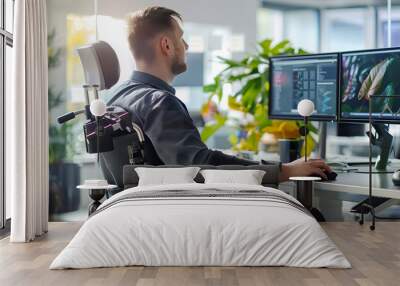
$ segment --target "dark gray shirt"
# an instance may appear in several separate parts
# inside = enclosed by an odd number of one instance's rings
[[[259,163],[227,155],[219,151],[209,149],[202,141],[199,133],[192,120],[184,103],[175,96],[175,89],[159,78],[143,72],[135,71],[129,80],[120,85],[113,93],[112,97],[107,104],[121,107],[130,113],[132,119],[143,131],[145,136],[144,157],[145,163],[151,165],[175,164],[184,165],[254,165]],[[112,154],[108,154],[108,161],[102,164],[103,169],[111,171],[115,181],[122,181],[122,166],[128,163],[124,142],[117,143]]]

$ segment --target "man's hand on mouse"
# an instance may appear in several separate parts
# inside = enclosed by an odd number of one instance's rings
[[[280,175],[280,181],[288,181],[289,177],[300,176],[319,176],[325,180],[327,180],[327,176],[323,171],[332,172],[331,168],[326,164],[324,160],[318,159],[310,159],[305,163],[304,158],[300,158],[300,159],[293,161],[289,163],[282,164],[282,169]]]

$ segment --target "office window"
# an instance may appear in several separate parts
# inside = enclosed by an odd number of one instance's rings
[[[341,9],[328,9],[321,12],[321,52],[331,52],[353,50],[368,48],[372,48],[375,46],[374,31],[374,21],[370,20],[375,18],[373,9],[365,8],[345,8]]]
[[[317,52],[319,47],[318,44],[318,15],[316,10],[312,9],[295,9],[286,11],[277,9],[263,8],[258,11],[257,19],[258,25],[258,39],[262,40],[266,38],[270,38],[277,42],[288,39],[292,42],[294,46],[299,47],[311,52]]]
[[[316,10],[312,9],[303,9],[283,10],[268,8],[260,8],[257,17],[258,33],[257,37],[259,41],[266,38],[270,38],[277,42],[288,39],[292,42],[294,46],[299,47],[311,52],[317,52],[319,47],[318,39],[318,15]]]
[[[243,50],[237,51],[232,50],[233,47],[240,47],[232,43],[241,36],[233,34],[229,27],[216,25],[212,25],[205,23],[198,23],[184,22],[184,28],[185,34],[189,47],[187,58],[188,68],[187,72],[178,76],[175,80],[173,84],[176,89],[176,94],[186,105],[191,115],[194,117],[198,116],[202,105],[207,99],[208,95],[203,93],[202,88],[203,84],[211,82],[214,76],[224,68],[219,62],[215,60],[218,56],[231,57],[236,53],[244,52]],[[224,110],[227,106],[223,104],[219,107]],[[242,43],[245,41],[242,38]]]
[[[310,52],[327,52],[353,50],[376,47],[379,36],[383,42],[385,35],[384,29],[387,24],[385,17],[387,18],[387,11],[386,6],[360,5],[353,7],[348,3],[332,3],[324,5],[316,2],[312,4],[307,1],[298,1],[295,6],[287,2],[270,6],[266,0],[259,10],[257,19],[258,27],[258,39],[269,38],[279,41],[286,39],[290,40],[296,47],[300,47]],[[395,15],[396,7],[392,7],[392,42],[399,41],[396,33],[397,25],[394,21],[400,19]],[[377,11],[379,11],[381,26],[380,31],[377,22]]]
[[[296,10],[294,11],[289,11],[285,13],[284,22],[285,24],[286,38],[289,38],[296,47],[300,47],[310,52],[317,52],[319,47],[318,46],[318,18],[316,10]]]
[[[276,9],[266,8],[260,8],[257,14],[257,37],[260,41],[266,38],[270,38],[276,40],[274,41],[279,41],[283,40],[284,36],[284,12],[280,10]]]
[[[377,26],[377,33],[378,47],[388,47],[388,35],[389,37],[388,28],[388,13],[386,8],[382,7],[378,9]],[[400,6],[393,6],[391,10],[391,46],[396,47],[400,46]]]
[[[0,61],[1,65],[0,70],[0,229],[4,228],[6,220],[10,218],[11,214],[10,205],[10,195],[5,188],[5,178],[4,174],[5,170],[5,126],[5,101],[11,96],[11,84],[12,64],[13,29],[14,0],[0,0]]]

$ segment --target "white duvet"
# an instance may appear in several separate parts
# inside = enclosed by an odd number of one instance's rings
[[[289,204],[260,198],[230,197],[200,197],[146,198],[131,200],[121,200],[122,197],[139,192],[153,191],[183,190],[205,192],[214,188],[219,191],[265,191],[269,196],[278,195],[298,204],[295,199],[276,189],[251,185],[225,184],[193,184],[137,187],[125,190],[105,201],[99,208],[99,212],[87,220],[72,240],[51,264],[49,269],[105,267],[136,265],[155,266],[281,266],[349,268],[350,264],[312,216]]]

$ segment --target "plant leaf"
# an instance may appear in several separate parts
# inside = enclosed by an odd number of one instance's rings
[[[201,138],[203,142],[205,142],[217,132],[220,128],[224,126],[227,119],[226,117],[218,114],[216,114],[215,117],[215,122],[209,123],[206,124],[203,129],[201,133]]]
[[[290,55],[299,54],[305,54],[307,51],[300,49],[295,49],[288,40],[284,40],[274,45],[272,39],[266,39],[258,43],[258,47],[255,53],[247,55],[241,59],[236,60],[219,57],[219,59],[225,66],[215,79],[213,84],[205,86],[203,90],[210,94],[208,98],[217,97],[220,102],[223,96],[223,88],[225,84],[230,84],[234,89],[234,93],[228,97],[228,109],[240,111],[248,115],[245,127],[240,119],[230,118],[230,122],[234,122],[240,128],[245,128],[247,133],[247,137],[239,140],[235,134],[231,134],[230,139],[234,149],[239,150],[258,150],[258,143],[261,137],[261,133],[266,131],[273,134],[278,138],[290,138],[299,137],[298,132],[302,122],[290,121],[280,121],[268,119],[268,99],[270,87],[269,80],[269,57],[284,54]],[[202,133],[203,142],[210,137],[221,127],[221,123],[226,121],[226,117],[224,121],[220,120],[207,124]],[[318,131],[311,123],[309,126],[310,133],[315,133]]]
[[[250,83],[249,87],[242,96],[241,101],[242,104],[245,108],[245,110],[253,114],[256,103],[257,96],[260,94],[261,88],[261,82],[260,78],[256,78],[248,82]]]
[[[272,124],[272,120],[268,119],[268,116],[266,106],[262,104],[257,104],[255,108],[255,113],[254,115],[257,126],[257,127],[260,131],[264,129],[266,127],[271,125]]]
[[[230,75],[227,80],[230,83],[237,82],[235,81],[240,81],[247,77],[252,76],[250,75],[257,73],[254,71],[252,71],[248,73],[242,73],[235,75]]]
[[[308,122],[307,127],[307,129],[312,133],[318,134],[316,133],[318,133],[318,129],[312,124],[314,123]]]
[[[243,112],[244,110],[244,108],[242,104],[236,101],[235,97],[231,96],[229,96],[228,99],[228,106],[230,109]]]
[[[233,133],[229,135],[229,141],[232,146],[234,146],[238,144],[239,140],[238,141],[238,136],[235,134]]]
[[[203,92],[208,93],[215,93],[218,87],[218,85],[216,84],[207,84],[209,85],[204,85],[203,88]]]
[[[306,50],[299,48],[296,53],[296,54],[301,55],[308,54],[308,52]]]
[[[272,39],[268,39],[270,38],[266,39],[258,43],[262,50],[263,55],[264,54],[268,54],[269,53],[272,42]]]
[[[240,141],[238,148],[240,150],[247,150],[257,152],[258,150],[258,146],[261,136],[259,132],[254,128],[249,130],[248,129],[248,134],[247,138],[242,138]]]
[[[315,142],[313,137],[309,134],[307,136],[307,156],[310,156],[312,152],[312,151],[315,147]],[[305,156],[305,144],[303,143],[301,150],[301,155],[302,157]]]
[[[230,59],[225,58],[220,56],[216,57],[223,63],[227,65],[228,65],[229,68],[239,67],[244,66],[244,64],[238,61],[237,61]]]
[[[278,43],[273,47],[272,46],[271,52],[273,55],[277,55],[282,53],[282,49],[283,51],[290,43],[290,41],[288,40],[284,40]]]

